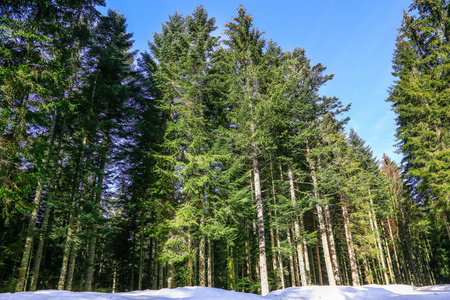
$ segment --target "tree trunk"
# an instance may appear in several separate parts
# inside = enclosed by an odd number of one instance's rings
[[[167,282],[168,288],[173,288],[175,287],[174,283],[174,266],[172,262],[168,262],[167,265]]]
[[[116,292],[117,280],[117,269],[116,262],[113,262],[113,278],[112,293],[115,293]]]
[[[205,246],[206,240],[204,235],[202,235],[200,240],[199,243],[199,285],[203,287],[205,287],[207,283],[206,276],[206,268],[205,257],[206,255],[205,250]],[[201,221],[201,225],[203,225],[203,218]]]
[[[449,240],[450,240],[450,226],[448,222],[447,216],[444,210],[441,215],[445,225]]]
[[[277,250],[277,256],[279,275],[278,275],[280,279],[282,289],[286,288],[285,287],[284,274],[283,262],[281,252],[281,248],[280,235],[278,227],[277,227],[275,232],[276,236]],[[273,200],[273,204],[276,205],[276,194],[274,178],[273,171],[273,165],[272,161],[270,165],[271,169],[271,178],[272,188]],[[277,218],[277,212],[276,207],[274,207],[273,212],[275,219]],[[282,170],[280,165],[281,179],[282,181]],[[274,268],[274,272],[275,274],[275,270]],[[273,255],[275,255],[274,252]],[[272,230],[272,225],[271,228]]]
[[[276,260],[275,250],[275,238],[274,233],[273,226],[270,226],[270,232],[271,252],[272,267],[274,279],[275,279],[275,282],[278,286],[278,276]],[[272,214],[273,216],[273,211]],[[272,217],[271,219],[273,219]]]
[[[319,285],[323,285],[322,270],[321,265],[320,254],[317,240],[315,244],[315,248],[317,263],[317,269],[318,273]],[[316,230],[316,226],[315,219],[313,216],[313,228],[315,232]]]
[[[302,240],[304,253],[305,264],[305,268],[307,280],[307,285],[311,285],[312,284],[311,275],[311,271],[309,259],[308,250],[308,246],[305,238],[303,236]],[[303,230],[304,230],[304,226],[303,215],[301,215],[300,218],[300,225]]]
[[[95,253],[97,233],[97,216],[98,212],[93,212],[94,218],[94,224],[92,229],[91,236],[89,244],[88,257],[88,267],[86,273],[86,279],[84,289],[86,291],[91,291],[92,289],[94,268],[95,262]],[[103,188],[104,172],[106,161],[106,154],[108,142],[108,132],[106,132],[102,144],[102,155],[99,166],[99,174],[96,186],[97,187],[95,197],[94,208],[95,210],[96,205],[100,205]]]
[[[397,254],[396,243],[395,239],[394,238],[392,230],[391,223],[390,219],[387,219],[388,230],[390,239],[390,243],[392,244],[392,248],[394,253],[395,266],[394,270],[396,270],[395,274],[396,280],[396,284],[403,283],[402,281],[401,270],[399,262],[399,258]]]
[[[138,279],[138,290],[142,290],[142,282],[143,274],[144,256],[144,249],[143,251],[144,245],[144,239],[142,231],[142,229],[139,235],[140,239],[139,246],[140,244],[139,255],[139,260]]]
[[[66,277],[67,273],[69,258],[70,254],[70,250],[72,246],[73,241],[74,221],[75,216],[71,214],[68,226],[67,237],[66,235],[66,240],[63,252],[63,259],[60,273],[60,277],[58,283],[58,290],[63,290],[65,286]],[[75,209],[75,204],[73,204],[71,209]]]
[[[21,263],[19,268],[19,272],[15,291],[19,292],[23,291],[25,282],[25,276],[28,272],[28,268],[29,262],[31,258],[31,253],[33,245],[36,226],[36,221],[39,211],[40,207],[40,203],[44,185],[44,178],[39,179],[34,199],[33,200],[33,209],[31,213],[27,231],[27,236],[25,242]],[[56,111],[50,127],[49,134],[50,138],[47,150],[44,155],[45,157],[41,163],[45,166],[47,163],[46,157],[52,152],[52,148],[54,139],[57,115]]]
[[[339,265],[337,257],[336,244],[335,246],[334,236],[332,228],[331,218],[329,206],[328,204],[324,206],[325,212],[325,218],[326,226],[328,234],[331,256],[331,260],[333,265],[334,273],[334,277],[337,285],[340,285],[341,283],[339,271]]]
[[[319,224],[319,228],[322,244],[324,255],[325,262],[327,273],[329,285],[333,286],[336,285],[331,259],[330,255],[325,226],[325,223],[323,215],[323,210],[321,206],[320,205],[316,205],[318,220]]]
[[[380,252],[380,258],[382,266],[382,273],[384,278],[385,284],[389,284],[389,277],[386,270],[387,270],[384,253],[383,254],[383,249],[381,243],[381,239],[379,234],[377,222],[375,212],[373,206],[373,202],[369,195],[369,198],[371,206],[371,210],[372,212],[370,218],[373,219],[374,233],[375,233],[376,241],[378,247]],[[370,192],[369,190],[369,194],[370,196]],[[369,213],[370,215],[370,210]]]
[[[358,272],[358,268],[353,244],[352,235],[350,231],[349,224],[350,224],[347,209],[347,208],[343,203],[342,208],[342,209],[344,224],[344,228],[346,239],[349,256],[351,272],[352,276],[352,282],[353,286],[360,286],[360,282]]]
[[[235,266],[233,246],[232,247],[228,241],[227,246],[227,252],[228,272],[228,281],[227,279],[228,286],[228,290],[235,290],[236,292],[235,275]]]
[[[296,285],[295,277],[294,260],[292,254],[289,255],[290,266],[291,284],[292,287],[295,287]],[[291,245],[292,245],[292,243],[290,231],[289,226],[286,231],[287,235],[288,244]]]
[[[77,254],[78,246],[76,242],[75,241],[72,245],[72,250],[71,248],[69,267],[67,277],[67,279],[66,290],[71,291],[72,291],[72,287],[74,274],[76,258]]]
[[[277,236],[277,245],[278,249],[277,253],[279,268],[281,283],[282,289],[284,289],[286,287],[284,277],[284,270],[282,257],[280,249],[281,249],[281,244],[279,235],[279,231],[277,228],[276,232]]]
[[[306,286],[308,282],[308,276],[306,273],[304,256],[303,255],[303,249],[302,244],[303,242],[301,237],[298,219],[294,213],[293,220],[294,218],[295,241],[296,246],[299,265],[301,282],[302,286]],[[294,211],[296,211],[295,206],[296,208],[296,199],[294,185],[292,167],[289,165],[288,174],[290,189],[290,193],[292,204],[294,208]]]
[[[256,200],[257,210],[257,220],[258,230],[259,250],[260,271],[261,281],[261,292],[262,296],[268,295],[269,291],[268,278],[266,260],[265,233],[264,235],[264,221],[262,200],[259,171],[258,160],[256,152],[256,147],[253,143],[253,149],[255,152],[253,155],[253,168],[255,196]]]
[[[212,241],[209,237],[208,239],[208,257],[207,264],[208,282],[208,287],[213,287],[213,259],[212,254],[213,256],[212,247]]]
[[[51,207],[47,206],[44,213],[44,217],[40,235],[38,248],[36,253],[36,257],[34,263],[33,274],[31,283],[30,287],[30,291],[36,291],[38,278],[39,276],[41,262],[43,254],[43,250],[45,241],[45,236],[47,232],[47,229],[50,215],[51,211]]]
[[[320,204],[321,203],[316,203],[317,216],[318,216],[319,228],[322,244],[324,254],[324,258],[328,277],[329,285],[336,285],[330,254],[325,225],[325,222],[323,214],[323,210]],[[320,200],[318,189],[318,185],[316,175],[316,168],[314,163],[310,158],[308,161],[311,172],[311,175],[313,183],[313,189],[315,200],[317,202]],[[308,141],[307,141],[306,145],[307,149],[307,153],[310,154],[311,152]]]

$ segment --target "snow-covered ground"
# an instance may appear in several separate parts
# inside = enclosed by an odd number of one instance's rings
[[[389,285],[385,286],[377,285],[368,285],[359,287],[339,286],[313,286],[289,288],[272,292],[264,297],[257,295],[204,287],[186,287],[173,289],[151,290],[127,292],[113,294],[90,292],[74,292],[50,290],[45,290],[33,292],[7,293],[0,293],[0,300],[55,300],[59,299],[78,300],[182,300],[224,300],[228,299],[251,300],[279,300],[312,299],[350,300],[363,299],[411,299],[415,300],[444,299],[450,300],[450,285],[440,285],[434,286],[416,287],[404,285]]]

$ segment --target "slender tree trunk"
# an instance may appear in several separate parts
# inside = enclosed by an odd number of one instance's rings
[[[63,252],[63,258],[58,285],[58,290],[63,290],[65,286],[66,277],[67,273],[70,254],[70,250],[72,246],[73,242],[72,240],[73,238],[73,234],[75,222],[74,221],[75,216],[71,214],[68,226],[66,240]],[[75,209],[75,205],[73,202],[72,209]]]
[[[117,280],[117,267],[116,262],[113,262],[113,278],[112,293],[115,293],[116,292]]]
[[[33,200],[33,205],[34,207],[31,213],[27,231],[27,236],[25,242],[21,263],[19,268],[19,272],[15,291],[19,292],[23,291],[25,282],[25,276],[28,272],[28,267],[31,256],[33,245],[36,227],[36,221],[39,211],[41,198],[44,186],[44,178],[39,179],[34,199]],[[56,121],[57,117],[57,113],[55,113],[50,127],[49,134],[50,138],[47,150],[44,155],[46,157],[52,152],[52,148],[54,139]],[[42,162],[44,166],[48,163],[45,157]]]
[[[330,248],[331,256],[331,260],[333,265],[334,273],[334,277],[337,285],[341,284],[339,268],[339,264],[337,258],[337,254],[336,247],[334,239],[334,234],[333,234],[331,218],[329,205],[328,204],[324,206],[325,214],[325,218],[326,226],[328,234]]]
[[[302,240],[304,253],[305,264],[305,268],[307,280],[307,285],[311,285],[312,284],[311,277],[311,271],[309,259],[308,250],[308,246],[305,238],[303,236]],[[304,230],[304,224],[303,215],[301,215],[300,218],[300,225],[303,230]]]
[[[270,234],[271,250],[272,256],[271,254],[272,266],[273,274],[276,284],[277,286],[279,281],[278,279],[278,276],[276,260],[275,250],[275,238],[274,233],[273,226],[270,226]],[[273,219],[273,211],[272,214],[272,218],[270,219]]]
[[[300,272],[301,284],[302,286],[306,286],[308,282],[308,276],[306,273],[305,262],[303,254],[303,248],[298,219],[294,214],[293,218],[294,220],[295,238],[295,242],[296,246]],[[289,165],[288,174],[290,189],[290,193],[292,204],[295,212],[296,208],[296,199],[294,185],[292,167]]]
[[[193,276],[193,267],[192,250],[192,236],[191,229],[189,226],[188,231],[188,260],[187,264],[188,272],[187,284],[188,286],[192,286]]]
[[[278,264],[279,276],[281,284],[282,289],[286,288],[285,287],[284,272],[283,262],[281,252],[281,248],[280,235],[278,227],[276,227],[276,233],[275,231],[276,236],[277,248],[277,256]],[[271,176],[272,188],[273,200],[273,204],[276,205],[276,194],[274,178],[273,171],[273,163],[272,161],[270,165],[271,169]],[[276,207],[274,207],[273,212],[275,219],[277,218],[277,211]],[[282,171],[281,166],[280,164],[281,179],[282,181]],[[272,225],[271,228],[272,230]]]
[[[259,250],[260,271],[261,281],[261,294],[264,296],[268,294],[269,292],[268,278],[266,260],[265,234],[264,233],[264,221],[262,199],[260,181],[260,176],[259,171],[258,160],[256,152],[256,147],[253,143],[253,148],[255,152],[253,155],[253,168],[254,182],[255,194],[257,209],[257,220],[258,230]]]
[[[19,269],[19,273],[16,287],[15,292],[23,292],[25,283],[26,280],[25,275],[27,274],[29,262],[31,258],[31,255],[33,244],[35,232],[36,221],[39,210],[39,206],[42,192],[43,190],[41,182],[39,180],[33,204],[35,208],[32,210],[28,227],[26,240],[25,241],[24,249],[21,262]]]
[[[168,262],[167,265],[167,282],[168,288],[173,288],[175,287],[174,283],[174,266],[172,262]]]
[[[283,290],[286,286],[285,283],[284,274],[284,270],[282,257],[280,249],[281,249],[281,245],[279,233],[279,232],[278,228],[276,231],[277,237],[277,245],[278,249],[277,253],[279,268],[281,283],[282,288]]]
[[[449,240],[450,240],[450,226],[448,222],[447,216],[445,211],[443,211],[441,215],[445,225]]]
[[[206,274],[206,270],[205,255],[206,257],[205,248],[205,242],[206,240],[204,235],[202,235],[200,240],[199,243],[199,285],[205,287],[207,283]],[[201,223],[202,224],[203,223],[203,219],[202,218]]]
[[[401,273],[401,271],[399,263],[399,258],[397,252],[396,242],[394,238],[390,219],[388,218],[387,220],[388,230],[390,238],[390,244],[392,244],[392,248],[394,253],[394,257],[395,263],[396,268],[393,268],[396,270],[395,274],[396,280],[396,284],[403,283],[401,282],[400,282],[402,278]]]
[[[296,286],[295,276],[294,261],[292,254],[289,254],[290,268],[291,282],[291,286],[294,287]],[[292,243],[292,241],[289,226],[286,231],[287,235],[288,244],[291,245]]]
[[[394,276],[392,261],[391,255],[387,239],[385,238],[383,242],[384,242],[384,247],[383,247],[385,250],[387,255],[386,259],[390,277],[392,282],[393,274]],[[395,280],[393,283],[395,284]]]
[[[40,269],[43,252],[48,225],[51,212],[51,205],[45,205],[44,216],[40,234],[38,248],[36,253],[36,257],[34,263],[33,274],[30,288],[31,292],[36,290]],[[62,129],[58,139],[58,144],[54,161],[54,165],[57,166],[59,162],[60,158],[60,153],[63,135],[65,129],[66,119],[64,116],[61,129]],[[51,177],[49,187],[49,194],[47,202],[51,201],[53,197],[52,192],[55,186],[56,175],[60,169],[57,168]],[[56,124],[56,116],[54,121]]]
[[[37,248],[36,256],[34,264],[33,273],[32,279],[30,287],[30,291],[36,291],[41,262],[43,254],[43,250],[45,241],[45,236],[46,236],[49,219],[51,211],[51,207],[47,206],[45,210],[44,215],[43,222],[39,239],[38,250]]]
[[[247,274],[250,282],[252,282],[253,281],[252,270],[251,254],[250,247],[251,237],[248,228],[248,226],[246,226],[246,236],[247,238],[245,244],[246,250],[245,248],[246,254],[247,270]]]
[[[227,243],[227,251],[228,271],[228,289],[231,290],[235,290],[236,292],[235,275],[235,267],[234,254],[234,250],[233,246],[230,245],[230,243]]]
[[[75,267],[76,258],[77,254],[78,246],[76,242],[75,241],[72,245],[71,253],[70,254],[69,267],[67,277],[66,290],[71,291],[72,289],[73,280]]]
[[[330,255],[325,226],[325,223],[323,215],[323,210],[321,206],[320,205],[316,205],[317,212],[319,225],[319,229],[324,253],[325,264],[326,266],[329,285],[333,286],[336,285],[331,259]]]
[[[142,229],[139,235],[140,240],[139,245],[139,260],[138,279],[138,290],[142,290],[143,269],[144,261],[144,237],[142,231]]]
[[[256,282],[261,282],[261,276],[260,271],[259,260],[256,260],[254,265],[255,269]],[[253,220],[253,231],[255,238],[255,245],[258,245],[259,242],[258,237],[258,231],[257,226],[255,220]],[[258,292],[260,292],[260,289],[258,289]]]
[[[319,225],[319,229],[321,238],[324,255],[324,257],[328,278],[329,285],[336,285],[333,268],[331,260],[328,242],[323,213],[323,209],[320,204],[321,203],[316,203],[316,207]],[[316,175],[316,169],[315,165],[313,161],[309,160],[309,166],[311,171],[311,175],[313,183],[313,187],[315,199],[315,201],[319,201],[320,197],[319,198],[318,185]],[[311,152],[308,141],[307,142],[307,153],[310,154]]]
[[[97,235],[97,220],[96,220],[98,212],[94,212],[95,219],[91,234],[89,245],[88,256],[88,267],[86,273],[86,279],[84,287],[84,291],[91,291],[92,289],[94,268],[95,262],[95,255]],[[106,161],[106,154],[108,142],[108,129],[105,135],[102,145],[102,156],[100,162],[99,168],[100,174],[99,174],[96,186],[97,188],[95,196],[95,205],[100,205],[103,188],[104,172]]]
[[[208,287],[213,287],[213,259],[212,254],[213,256],[212,247],[212,241],[209,237],[208,239],[208,257],[207,264],[208,282]]]
[[[383,254],[383,249],[381,243],[381,239],[379,234],[377,222],[375,212],[373,206],[373,202],[371,198],[369,196],[370,201],[372,214],[371,215],[371,219],[373,219],[374,233],[375,233],[376,241],[380,254],[380,258],[382,266],[382,273],[384,278],[385,284],[389,284],[389,277],[386,270],[387,270],[384,253]],[[370,192],[369,190],[369,194],[370,196]]]
[[[323,285],[323,281],[321,263],[320,254],[317,240],[315,244],[315,248],[317,263],[317,269],[318,273],[319,285]],[[316,230],[315,218],[313,216],[313,228],[315,232]]]
[[[347,208],[343,203],[342,208],[344,224],[344,228],[346,239],[349,256],[351,272],[352,276],[352,282],[353,286],[360,286],[360,282],[358,272],[358,268],[353,244],[352,235],[350,231],[349,224],[350,224],[347,209]]]

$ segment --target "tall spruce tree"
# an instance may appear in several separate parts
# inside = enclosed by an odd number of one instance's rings
[[[448,222],[450,198],[450,171],[448,159],[450,155],[449,98],[450,36],[450,1],[423,1],[415,0],[404,14],[402,26],[399,30],[393,62],[394,74],[398,79],[391,88],[388,100],[397,115],[397,137],[399,147],[404,156],[403,161],[408,183],[418,202],[427,203],[434,214],[439,215],[447,230],[448,237],[450,240],[450,227]]]

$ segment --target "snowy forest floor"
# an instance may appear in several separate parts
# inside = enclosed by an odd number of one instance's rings
[[[442,285],[418,287],[403,285],[366,285],[361,287],[339,286],[319,286],[297,287],[289,288],[271,292],[264,297],[259,295],[229,291],[214,288],[198,287],[187,287],[171,289],[137,291],[117,293],[80,292],[76,292],[49,290],[44,290],[33,292],[7,293],[0,293],[0,300],[55,300],[59,299],[80,300],[182,300],[223,300],[228,299],[251,300],[261,300],[265,299],[269,300],[318,299],[346,300],[351,299],[412,299],[416,300],[441,299],[450,299],[450,285]]]

